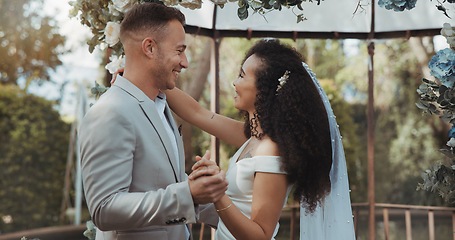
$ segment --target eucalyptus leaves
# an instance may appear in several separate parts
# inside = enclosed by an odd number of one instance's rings
[[[441,34],[446,37],[450,47],[439,51],[432,57],[428,65],[430,69],[430,74],[437,80],[433,81],[427,79],[423,79],[423,83],[418,87],[417,92],[420,96],[420,100],[416,105],[426,113],[439,115],[442,119],[452,124],[455,124],[455,46],[455,40],[454,42],[455,32],[449,23],[445,23],[444,27],[441,31]]]
[[[92,52],[97,45],[103,49],[107,47],[112,48],[113,54],[118,56],[122,55],[123,51],[121,45],[116,37],[118,26],[122,20],[125,13],[132,5],[145,2],[155,2],[162,3],[168,6],[175,6],[179,5],[186,8],[193,9],[201,8],[202,4],[202,0],[73,0],[69,2],[72,7],[70,14],[71,17],[79,17],[82,24],[88,26],[91,30],[93,37],[88,42],[90,52]],[[289,0],[285,1],[279,0],[209,0],[222,8],[228,2],[237,2],[238,6],[237,15],[239,19],[244,20],[250,17],[250,11],[263,15],[271,11],[276,10],[280,11],[284,8],[296,8],[303,12],[302,3],[306,2],[315,3],[320,6],[322,0]],[[295,14],[299,23],[306,19],[302,14]],[[110,36],[114,36],[112,39]]]
[[[93,220],[90,220],[86,222],[86,227],[88,228],[84,231],[83,235],[89,239],[90,240],[95,240],[96,236],[96,227],[92,221]]]
[[[429,191],[436,192],[448,202],[453,203],[455,199],[455,120],[455,30],[446,22],[441,31],[441,35],[445,36],[450,47],[439,51],[432,57],[428,65],[430,69],[430,74],[435,77],[435,81],[424,79],[417,91],[420,96],[420,100],[416,105],[426,113],[438,115],[445,121],[452,124],[452,128],[449,132],[448,136],[449,140],[446,148],[440,150],[445,156],[443,161],[434,164],[422,174],[423,183],[419,183],[418,188]]]
[[[82,24],[89,27],[93,36],[87,43],[89,46],[89,52],[92,53],[97,46],[102,50],[110,48],[110,62],[104,67],[112,74],[124,66],[123,48],[119,40],[120,24],[123,19],[124,15],[133,5],[148,2],[155,2],[164,4],[168,6],[175,6],[179,5],[186,8],[193,9],[201,8],[202,4],[202,0],[73,0],[69,2],[72,7],[70,13],[70,17],[79,17]],[[307,2],[320,4],[322,0],[289,0],[285,1],[279,0],[209,0],[222,8],[228,1],[233,2],[237,2],[238,6],[237,15],[241,20],[247,19],[251,11],[263,15],[271,11],[276,10],[280,11],[283,7],[290,8],[297,8],[303,11],[302,3]],[[92,92],[98,96],[106,90],[98,86],[92,88]],[[302,14],[294,14],[297,16],[297,23],[306,19]]]

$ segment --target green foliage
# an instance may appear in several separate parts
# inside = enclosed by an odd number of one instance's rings
[[[384,202],[420,205],[425,204],[440,204],[436,196],[415,192],[422,173],[432,160],[438,158],[438,141],[437,126],[442,124],[437,118],[422,118],[422,114],[414,105],[418,97],[415,93],[419,78],[422,74],[422,69],[416,59],[414,51],[407,42],[400,40],[389,40],[375,47],[379,50],[375,56],[375,66],[376,72],[375,77],[377,89],[376,96],[380,97],[376,113],[376,124],[375,161],[377,190],[376,194],[378,202]]]
[[[2,232],[9,232],[56,225],[59,221],[60,206],[62,199],[62,193],[65,170],[69,136],[69,126],[61,120],[57,111],[53,109],[52,102],[36,96],[27,94],[14,85],[6,86],[0,85],[0,160],[2,181],[0,181],[0,217],[11,219],[10,224],[0,220],[0,228]]]
[[[258,13],[264,16],[268,12],[273,10],[277,10],[279,11],[283,9],[283,7],[287,8],[291,8],[293,9],[297,8],[301,11],[303,11],[302,3],[308,0],[292,0],[288,1],[266,0],[238,0],[238,8],[237,15],[239,19],[244,20],[248,18],[249,14],[248,9],[252,9],[254,13]],[[297,23],[306,20],[303,14],[295,14],[293,10],[293,12],[296,16]],[[320,0],[316,1],[319,6]],[[310,2],[314,2],[311,0],[307,1]],[[223,6],[223,4],[220,5]]]
[[[362,171],[362,159],[360,154],[361,152],[360,139],[357,133],[359,127],[352,117],[354,109],[343,97],[340,91],[336,90],[339,88],[335,85],[333,80],[323,79],[319,79],[328,97],[335,115],[341,132],[343,145],[345,153],[349,179],[351,192],[351,202],[360,202],[365,200],[363,194],[366,189],[366,185],[362,183],[363,178]]]
[[[65,38],[58,33],[58,28],[55,21],[52,17],[42,15],[42,0],[0,0],[0,84],[17,84],[20,79],[25,81],[25,90],[34,81],[41,82],[50,80],[49,69],[54,69],[62,63],[57,56],[63,52],[63,46]]]

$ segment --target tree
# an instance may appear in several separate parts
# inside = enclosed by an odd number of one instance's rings
[[[42,15],[42,0],[0,0],[0,84],[13,84],[18,85],[18,81],[24,81],[24,89],[27,90],[28,86],[34,81],[40,83],[44,81],[50,81],[49,70],[54,69],[62,63],[57,56],[63,52],[63,45],[66,39],[58,33],[58,28],[55,21],[51,17]]]
[[[0,85],[0,163],[0,175],[2,179],[0,183],[0,216],[3,220],[0,224],[1,233],[40,227],[57,225],[62,197],[63,184],[69,136],[69,125],[61,120],[59,114],[53,107],[53,103],[40,97],[28,94],[14,85]]]
[[[421,174],[432,160],[439,156],[436,150],[441,138],[440,134],[443,123],[438,119],[422,117],[420,110],[415,106],[418,96],[416,91],[421,79],[428,71],[426,63],[433,50],[431,42],[426,39],[411,39],[410,41],[404,40],[387,40],[376,43],[375,58],[375,162],[376,202],[382,202],[419,205],[424,204],[438,205],[442,203],[434,196],[416,190]],[[354,119],[361,126],[358,131],[363,158],[362,172],[366,175],[366,119],[365,115],[367,95],[367,66],[365,61],[367,57],[366,46],[362,42],[358,56],[350,57],[346,67],[341,70],[336,78],[338,84],[342,84],[350,89],[353,104],[358,105],[354,109]],[[428,43],[425,47],[415,47],[419,44]]]

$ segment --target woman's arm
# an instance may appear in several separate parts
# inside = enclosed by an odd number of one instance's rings
[[[237,239],[265,239],[270,240],[272,237],[280,217],[284,203],[286,199],[286,195],[288,184],[287,178],[285,174],[256,172],[253,185],[253,195],[251,219],[248,219],[238,208],[233,205],[231,200],[225,195],[219,201],[215,203],[215,208],[219,210],[218,214],[233,236]],[[279,156],[278,146],[267,137],[261,141],[254,153],[255,156]]]
[[[215,203],[215,208],[219,211],[218,213],[223,222],[231,233],[237,240],[246,239],[253,239],[257,240],[264,239],[270,240],[272,238],[276,225],[279,220],[286,196],[287,184],[286,175],[282,174],[266,173],[257,172],[254,181],[252,211],[251,219],[248,218],[235,206],[227,195],[223,196],[220,201]]]
[[[177,88],[172,89],[174,90],[166,90],[165,92],[168,104],[173,111],[181,118],[185,121],[222,140],[239,148],[246,140],[243,131],[243,123],[239,121],[214,113],[204,108],[189,95]]]

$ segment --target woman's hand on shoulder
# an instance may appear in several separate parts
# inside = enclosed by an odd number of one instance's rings
[[[121,68],[117,70],[112,76],[112,78],[110,82],[111,85],[114,84],[115,80],[116,80],[117,76],[118,75],[124,72],[124,68]]]

